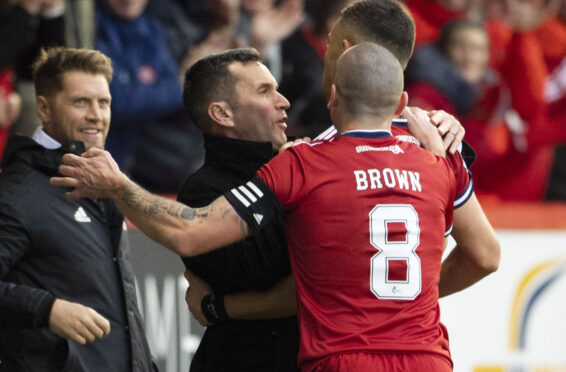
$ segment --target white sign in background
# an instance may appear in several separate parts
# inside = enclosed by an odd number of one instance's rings
[[[455,372],[566,372],[566,231],[508,231],[498,230],[502,251],[500,267],[498,271],[466,290],[441,299],[441,319],[448,329]]]

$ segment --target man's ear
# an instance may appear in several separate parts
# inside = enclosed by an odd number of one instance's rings
[[[50,119],[51,115],[49,102],[45,96],[37,96],[36,99],[36,112],[43,124],[50,122]]]
[[[400,115],[408,104],[408,93],[405,91],[403,91],[400,97],[400,98],[399,102],[395,111],[395,115]]]
[[[354,43],[347,39],[343,39],[342,42],[343,48],[343,52],[344,52],[353,46],[354,46]]]
[[[332,106],[333,107],[336,107],[338,104],[339,99],[338,98],[337,93],[337,89],[335,84],[333,83],[331,86],[330,98],[327,104],[327,109],[330,110]]]
[[[229,103],[225,101],[217,101],[210,104],[208,108],[208,114],[212,121],[223,127],[235,127],[234,116],[231,107]]]

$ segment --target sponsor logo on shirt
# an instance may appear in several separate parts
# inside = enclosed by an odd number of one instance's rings
[[[399,154],[404,152],[398,145],[394,145],[383,147],[375,147],[363,145],[361,146],[356,146],[356,152],[359,153],[370,151],[390,151],[394,154]]]
[[[399,141],[404,142],[412,143],[418,145],[416,146],[420,146],[420,142],[413,136],[409,135],[397,135],[396,137]]]

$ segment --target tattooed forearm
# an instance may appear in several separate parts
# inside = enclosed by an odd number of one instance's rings
[[[141,211],[150,216],[168,215],[169,216],[181,216],[186,208],[181,204],[171,200],[154,195],[146,191],[131,181],[129,181],[126,186],[120,198],[129,206]]]

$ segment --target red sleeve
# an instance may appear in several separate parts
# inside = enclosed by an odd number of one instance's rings
[[[455,178],[455,187],[454,208],[457,208],[463,205],[469,199],[473,192],[473,183],[471,179],[470,174],[460,153],[458,151],[454,154],[447,153],[446,160]]]
[[[305,191],[303,187],[307,176],[303,165],[300,158],[297,153],[296,146],[309,146],[306,144],[301,144],[293,147],[278,155],[265,165],[257,172],[257,176],[270,188],[285,210],[291,208],[303,197]]]
[[[456,193],[457,183],[452,169],[453,167],[449,160],[445,158],[438,157],[446,167],[447,180],[446,185],[449,190],[449,197],[447,200],[445,214],[445,237],[451,234],[453,223],[453,210],[457,207],[450,202],[456,199]]]

